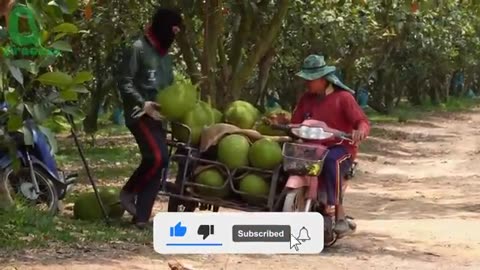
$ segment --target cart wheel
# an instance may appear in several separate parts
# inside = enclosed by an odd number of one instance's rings
[[[168,212],[194,212],[197,206],[195,202],[181,200],[179,199],[170,197],[168,203]]]

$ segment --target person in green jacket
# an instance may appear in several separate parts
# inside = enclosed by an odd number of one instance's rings
[[[168,9],[158,9],[152,17],[151,24],[146,27],[144,33],[125,48],[122,60],[118,67],[118,88],[123,102],[125,123],[137,142],[142,158],[141,163],[124,186],[120,194],[120,201],[122,205],[133,217],[133,223],[139,228],[144,228],[148,225],[155,199],[160,188],[163,170],[168,166],[169,157],[166,142],[166,133],[164,129],[159,105],[155,102],[157,93],[173,83],[173,70],[171,57],[168,51],[182,25],[182,17],[178,12]]]

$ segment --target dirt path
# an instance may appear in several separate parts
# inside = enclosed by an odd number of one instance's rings
[[[378,125],[366,145],[368,152],[360,157],[360,172],[351,185],[346,201],[350,214],[356,217],[358,230],[356,234],[337,243],[335,247],[318,256],[243,256],[239,255],[223,256],[164,256],[152,253],[148,248],[111,255],[106,251],[94,255],[83,254],[82,259],[59,261],[44,261],[42,266],[30,266],[13,263],[19,269],[168,269],[167,261],[177,260],[196,269],[323,269],[480,269],[480,233],[477,229],[480,223],[480,143],[480,111],[446,117],[432,117],[425,120],[403,125]]]

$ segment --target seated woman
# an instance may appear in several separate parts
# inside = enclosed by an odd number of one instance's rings
[[[304,61],[301,71],[296,74],[305,80],[307,90],[298,102],[293,114],[292,119],[292,124],[299,124],[308,119],[312,119],[324,122],[330,127],[352,135],[353,143],[343,140],[333,140],[327,146],[329,150],[324,162],[324,166],[321,175],[322,180],[326,188],[327,196],[327,203],[331,209],[336,208],[336,222],[334,230],[341,237],[351,232],[351,229],[347,221],[341,198],[342,179],[346,176],[357,154],[358,148],[358,143],[366,138],[370,129],[369,121],[363,111],[357,103],[353,95],[353,91],[341,82],[334,74],[336,68],[332,66],[327,66],[323,56],[315,55],[310,55]]]

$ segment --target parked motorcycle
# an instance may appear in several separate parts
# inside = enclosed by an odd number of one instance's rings
[[[3,177],[0,181],[7,181],[13,195],[17,198],[21,198],[30,204],[40,208],[52,214],[56,214],[59,208],[59,201],[64,198],[77,178],[78,174],[71,174],[67,175],[62,171],[58,169],[52,149],[45,134],[38,128],[33,119],[29,118],[24,121],[24,126],[32,135],[33,145],[27,145],[24,140],[24,135],[21,133],[13,133],[9,135],[14,139],[17,148],[16,155],[20,166],[20,170],[14,170],[14,160],[7,149],[0,149],[0,167]],[[0,111],[6,111],[7,107],[6,104],[0,104]]]
[[[283,205],[283,212],[318,212],[322,214],[324,218],[324,239],[326,247],[332,246],[336,241],[338,237],[333,229],[335,225],[335,209],[331,209],[327,208],[327,198],[325,189],[318,179],[319,175],[321,174],[324,160],[328,152],[328,148],[322,144],[329,140],[334,139],[346,140],[352,142],[349,135],[329,127],[324,122],[313,120],[306,120],[300,125],[288,125],[286,126],[274,125],[275,128],[286,130],[289,135],[294,141],[284,143],[282,152],[283,156],[283,169],[289,175],[286,184],[287,191]],[[348,179],[353,177],[357,163],[353,163],[349,173],[345,176],[342,184],[341,201],[346,188]],[[355,232],[356,226],[351,217],[346,217],[350,227]]]

